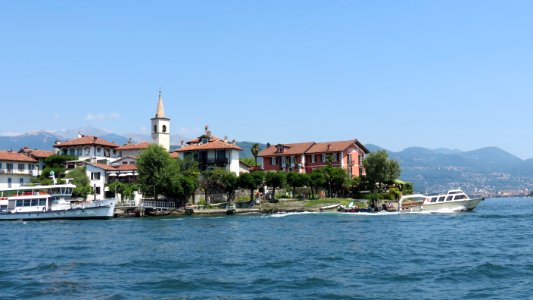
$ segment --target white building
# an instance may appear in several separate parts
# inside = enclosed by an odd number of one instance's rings
[[[116,149],[120,158],[134,158],[134,159],[138,157],[140,153],[140,151],[147,149],[150,145],[149,143],[145,142],[144,142],[137,144],[133,144],[130,139],[127,144],[124,145],[117,148]]]
[[[58,142],[52,147],[56,148],[56,154],[61,155],[73,155],[78,156],[78,161],[90,161],[102,163],[110,163],[118,158],[118,153],[116,149],[119,145],[94,136],[86,136],[81,134],[75,139],[63,142]]]
[[[220,167],[239,175],[241,171],[240,163],[239,159],[241,148],[236,145],[234,141],[228,142],[227,138],[221,139],[211,134],[208,126],[206,126],[204,135],[201,136],[188,142],[187,145],[183,146],[172,153],[173,155],[183,159],[184,158],[190,156],[198,162],[200,171]]]
[[[159,94],[157,109],[155,117],[151,119],[152,140],[154,144],[160,145],[168,151],[170,151],[170,119],[165,117],[162,97],[160,91]]]
[[[15,153],[11,151],[0,151],[0,189],[11,188],[16,188],[21,186],[30,182],[31,178],[38,176],[39,171],[38,168],[38,161],[21,153]]]

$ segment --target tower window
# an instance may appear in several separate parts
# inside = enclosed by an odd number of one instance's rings
[[[162,128],[162,132],[165,133],[167,132],[167,128],[166,125],[163,125]]]
[[[157,125],[154,125],[153,130],[154,133],[157,133]]]

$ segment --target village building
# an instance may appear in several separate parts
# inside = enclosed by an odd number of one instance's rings
[[[78,157],[78,161],[89,161],[102,163],[106,164],[118,159],[118,153],[117,149],[119,145],[95,136],[91,136],[79,134],[77,138],[63,142],[57,141],[53,146],[56,150],[56,154],[61,155],[74,155]]]
[[[40,175],[40,172],[44,169],[45,165],[45,159],[55,154],[54,151],[50,151],[35,149],[31,149],[28,147],[22,147],[18,152],[26,155],[36,160],[37,160],[38,175]]]
[[[38,176],[39,172],[38,164],[37,160],[22,153],[18,153],[10,151],[0,151],[0,189],[11,188],[16,188],[28,183],[29,183],[32,178]]]
[[[365,155],[369,153],[365,146],[356,139],[353,140],[326,142],[317,143],[313,142],[282,144],[273,145],[261,151],[257,156],[263,158],[262,170],[267,171],[271,171],[282,170],[288,172],[311,173],[314,169],[329,165],[341,168],[347,171],[349,177],[356,177],[366,175],[362,163]]]
[[[117,150],[119,154],[117,155],[121,158],[129,158],[136,159],[139,155],[141,151],[147,149],[150,145],[150,143],[144,142],[143,142],[136,144],[132,143],[131,139],[129,139],[128,143],[124,145],[117,148],[115,149]]]
[[[236,145],[235,140],[229,142],[227,138],[221,139],[213,135],[212,134],[208,126],[205,126],[205,133],[195,139],[188,141],[187,145],[183,145],[178,149],[172,153],[174,157],[178,157],[182,159],[186,157],[191,157],[198,162],[200,171],[216,168],[223,168],[238,175],[241,173],[241,165],[239,161],[239,156],[242,149]]]
[[[88,163],[85,165],[88,178],[90,179],[90,184],[93,189],[92,197],[97,200],[100,200],[113,197],[118,197],[114,191],[106,190],[106,186],[116,181],[119,181],[125,183],[132,183],[136,182],[138,174],[136,164],[123,164],[114,162],[112,165],[97,163]],[[140,195],[136,193],[134,197],[136,202],[140,199]]]

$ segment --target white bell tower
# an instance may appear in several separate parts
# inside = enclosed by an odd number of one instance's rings
[[[165,117],[163,102],[161,92],[160,90],[158,100],[157,109],[155,117],[151,119],[152,142],[161,146],[170,152],[170,119]]]

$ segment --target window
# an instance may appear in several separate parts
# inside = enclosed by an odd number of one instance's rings
[[[97,153],[101,153],[101,149],[102,151],[101,147],[97,147],[96,149]]]
[[[164,125],[162,127],[162,132],[165,133],[167,132],[167,127],[168,126]]]
[[[0,171],[2,168],[2,163],[0,161]]]
[[[24,185],[24,178],[20,178],[20,182],[19,180],[20,186],[22,186]]]
[[[201,143],[202,144],[206,144],[210,141],[206,138],[202,138]]]
[[[100,187],[96,187],[95,190],[95,194],[99,195],[101,192],[101,188]]]
[[[295,157],[294,156],[290,156],[290,165],[293,166],[294,166],[295,162]]]
[[[81,156],[82,154],[82,148],[81,147],[76,149],[76,154],[77,156]]]
[[[270,158],[271,162],[272,167],[273,166],[277,164],[276,157],[272,157]]]
[[[74,148],[70,148],[69,150],[69,154],[71,155],[75,155],[75,149]]]
[[[157,125],[154,125],[153,128],[153,133],[157,133]]]
[[[35,166],[36,165],[30,164],[28,164],[28,168],[30,171],[34,170]]]
[[[18,169],[19,171],[23,171],[25,168],[25,164],[18,164]]]
[[[281,166],[284,168],[286,165],[286,158],[285,157],[281,157]]]
[[[84,150],[84,154],[85,156],[89,156],[90,154],[90,148],[89,147],[85,147]]]
[[[316,155],[314,154],[312,155],[311,156],[311,161],[312,163],[316,163]]]
[[[321,158],[321,162],[324,163],[326,162],[326,155],[327,154],[323,153]]]
[[[333,162],[337,162],[338,160],[338,153],[333,153],[332,156],[332,160]]]
[[[12,188],[12,178],[8,178],[8,188]]]
[[[123,161],[122,163],[123,165],[127,165],[129,163],[127,161]]]
[[[351,153],[347,155],[347,160],[348,164],[351,164],[352,162],[352,157]]]
[[[100,172],[92,172],[91,175],[91,180],[100,180],[100,174],[101,176]]]
[[[7,163],[6,166],[6,170],[7,168],[8,172],[12,172],[13,170],[13,163]]]

